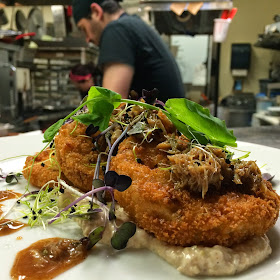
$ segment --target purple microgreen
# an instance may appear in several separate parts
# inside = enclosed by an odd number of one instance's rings
[[[86,129],[86,135],[89,136],[93,135],[94,134],[99,130],[99,126],[95,126],[92,124],[90,124]]]
[[[129,128],[129,127],[128,125],[119,137],[118,137],[112,146],[109,152],[108,159],[107,158],[106,172],[110,171],[109,170],[109,169],[111,158],[113,154],[114,150],[117,146],[118,144],[125,135],[127,132]]]
[[[105,186],[103,185],[105,185],[103,180],[97,179],[93,179],[93,183],[92,184],[94,189],[98,189],[100,188]],[[104,196],[104,191],[97,192],[96,195],[97,198],[101,203],[106,205],[106,202]],[[92,197],[92,203],[93,201],[93,195]]]
[[[146,103],[153,105],[155,102],[158,96],[159,92],[159,90],[155,88],[154,89],[150,91],[143,89],[142,92],[142,96]]]
[[[109,210],[109,220],[111,221],[116,219],[115,210],[115,203],[112,203]]]
[[[27,193],[23,195],[22,195],[20,199],[27,197],[31,195],[34,195],[39,193],[39,190],[35,190],[37,191],[34,191]]]
[[[105,179],[104,177],[105,183],[106,185],[111,187],[121,192],[125,191],[131,184],[132,183],[132,179],[128,176],[124,175],[119,175],[114,171],[108,171],[105,175]]]
[[[121,192],[125,191],[130,186],[132,182],[132,180],[129,176],[123,175],[119,175],[117,181],[114,186],[115,189]]]
[[[269,173],[263,173],[262,176],[263,179],[268,181],[272,181],[275,176],[276,175],[272,175]]]
[[[100,137],[104,135],[111,130],[116,126],[116,123],[114,123],[114,124],[110,126],[99,134],[99,135],[95,137],[95,141],[93,142],[97,142]]]
[[[114,249],[119,250],[123,249],[126,247],[129,240],[135,233],[136,231],[136,226],[134,223],[130,222],[125,222],[116,230],[111,239],[111,244]]]
[[[104,179],[106,185],[109,186],[114,187],[118,179],[119,175],[114,171],[109,171],[107,172],[106,173]]]
[[[165,103],[157,99],[155,102],[155,104],[157,104],[163,107],[165,107]]]
[[[109,136],[106,132],[105,137],[108,147],[109,151],[111,148],[111,142],[109,138]]]
[[[55,220],[59,218],[62,212],[66,211],[79,202],[84,199],[88,196],[92,196],[91,195],[101,191],[108,191],[112,194],[113,193],[113,189],[111,187],[105,186],[100,188],[92,190],[84,194],[68,205],[64,208],[47,223],[50,224],[54,222]]]
[[[93,185],[92,184],[93,189],[104,186],[104,182],[103,180],[97,181],[94,180],[99,180],[99,173],[101,161],[101,154],[99,153],[96,164],[94,176]],[[97,198],[101,203],[106,204],[106,202],[103,198],[103,195],[101,193],[97,193]],[[91,205],[93,205],[94,194],[93,193],[91,201]]]
[[[80,241],[84,244],[84,242],[86,243],[86,247],[88,251],[89,250],[102,239],[105,228],[104,226],[100,226],[90,232],[89,236],[87,237],[82,238]]]
[[[101,153],[99,153],[98,156],[95,169],[94,175],[94,179],[99,179],[99,173],[101,161]]]

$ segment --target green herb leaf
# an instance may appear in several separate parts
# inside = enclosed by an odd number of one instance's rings
[[[7,181],[5,182],[9,184],[12,183],[15,179],[17,183],[18,181],[18,180],[15,174],[8,174],[5,181]]]
[[[94,124],[92,125],[97,126],[98,126],[100,130],[101,131],[105,130],[108,126],[112,112],[113,112],[114,108],[113,104],[110,103],[105,100],[99,100],[93,103],[95,105],[90,107],[93,109],[93,112],[72,117],[73,119],[78,121],[86,125]]]
[[[87,246],[88,251],[89,250],[102,239],[103,233],[105,229],[105,227],[104,226],[100,226],[98,227],[91,232],[88,237],[89,243]]]
[[[231,131],[226,128],[225,122],[215,117],[210,114],[209,110],[194,102],[186,99],[169,99],[166,103],[165,108],[170,114],[170,116],[166,115],[174,122],[175,118],[191,128],[192,132],[196,131],[204,134],[206,138],[210,140],[212,144],[220,146],[226,145],[236,147],[236,139]],[[182,127],[177,127],[178,123],[179,122],[175,122],[174,124],[184,135],[186,131],[181,131]],[[194,137],[190,138],[194,140]],[[188,135],[185,136],[189,137]]]
[[[179,131],[189,139],[195,139],[196,141],[197,142],[203,145],[206,145],[209,141],[205,136],[204,134],[194,130],[188,125],[187,125],[179,120],[171,114],[166,114]]]
[[[116,231],[111,239],[111,244],[114,249],[120,250],[125,248],[129,239],[135,234],[136,230],[136,226],[134,223],[130,222],[126,222],[124,223],[123,223],[117,231]]]
[[[50,142],[58,132],[60,128],[63,124],[64,123],[64,119],[61,119],[59,120],[48,128],[45,132],[44,134],[44,138],[43,142]]]
[[[112,104],[114,109],[118,107],[120,105],[121,101],[121,95],[117,93],[107,89],[100,87],[91,87],[88,93],[88,96],[87,101],[90,101],[87,105],[88,108],[90,113],[95,113],[95,110],[99,108],[98,107],[96,104],[101,102],[108,101],[106,102]]]

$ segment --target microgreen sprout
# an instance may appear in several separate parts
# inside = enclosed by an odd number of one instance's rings
[[[23,177],[22,176],[22,173],[18,172],[18,173],[11,172],[7,174],[3,173],[1,169],[0,170],[0,179],[4,179],[6,183],[10,184],[13,183],[18,183],[19,178]]]
[[[112,247],[118,250],[120,250],[125,248],[129,239],[135,234],[136,230],[136,225],[133,223],[129,222],[125,222],[116,230],[112,238],[111,239],[111,243]]]
[[[81,239],[82,242],[86,242],[87,251],[88,250],[89,250],[97,243],[102,239],[105,228],[104,226],[100,226],[95,229],[91,231],[88,237],[85,237]]]

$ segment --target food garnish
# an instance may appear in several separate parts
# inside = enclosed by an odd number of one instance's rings
[[[44,140],[47,144],[45,149],[34,156],[27,159],[23,174],[30,184],[40,187],[40,190],[30,192],[27,185],[26,192],[18,201],[21,218],[27,219],[30,226],[41,225],[45,228],[52,224],[74,219],[80,224],[90,222],[90,230],[84,232],[85,237],[80,240],[88,251],[100,241],[111,244],[115,250],[121,250],[133,243],[135,239],[128,243],[139,228],[145,230],[149,237],[179,250],[193,246],[203,246],[197,251],[217,245],[226,248],[231,248],[256,236],[255,243],[259,242],[261,237],[275,222],[278,216],[279,198],[272,188],[270,183],[263,179],[260,170],[254,161],[243,161],[250,153],[245,151],[243,156],[235,158],[233,151],[237,145],[233,131],[227,129],[224,121],[212,116],[208,109],[186,99],[169,99],[165,104],[156,99],[157,90],[144,91],[139,101],[124,99],[118,93],[99,87],[92,87],[85,102],[67,116],[54,124],[44,132]],[[256,212],[255,218],[259,220],[251,227],[246,228],[247,221],[252,220],[252,208]],[[259,262],[271,253],[266,238],[263,243],[266,249]],[[46,181],[40,173],[44,173],[50,180]],[[125,219],[120,212],[120,207],[126,214]],[[189,275],[203,273],[185,272]],[[235,214],[243,217],[236,220]]]
[[[232,131],[227,129],[225,125],[225,121],[223,121],[210,115],[209,109],[204,108],[200,105],[192,101],[185,99],[178,99],[174,98],[167,101],[162,112],[170,119],[180,132],[191,140],[194,140],[201,144],[211,143],[222,147],[226,145],[236,147],[236,139],[234,136]],[[92,124],[99,127],[100,131],[104,131],[108,126],[113,110],[117,108],[122,103],[137,105],[147,109],[159,111],[159,107],[143,102],[125,99],[122,99],[120,94],[114,92],[104,88],[98,87],[92,87],[89,91],[87,101],[82,104],[65,118],[58,121],[45,131],[44,136],[45,142],[50,142],[58,132],[60,128],[66,120],[72,117],[77,120],[86,125]],[[74,116],[83,106],[88,106],[88,113],[82,114]]]

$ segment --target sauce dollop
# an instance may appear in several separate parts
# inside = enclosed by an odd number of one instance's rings
[[[7,219],[0,219],[0,236],[3,236],[11,234],[19,230],[25,226],[25,224],[18,221],[15,221]],[[10,199],[15,199],[21,196],[21,194],[19,193],[17,193],[11,190],[6,190],[4,191],[0,191],[0,201],[4,201]],[[2,204],[0,204],[0,216],[2,215],[3,211],[1,210]]]
[[[27,224],[21,223],[22,222],[6,219],[1,219],[0,222],[0,236],[3,236],[11,234],[23,228]]]
[[[11,275],[12,279],[18,279],[47,280],[52,279],[58,275],[83,261],[87,257],[88,251],[81,241],[77,240],[58,238],[49,238],[40,240],[32,244],[27,248],[19,252],[18,252],[11,271]]]

